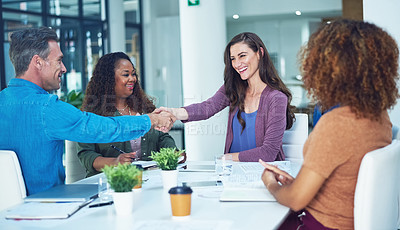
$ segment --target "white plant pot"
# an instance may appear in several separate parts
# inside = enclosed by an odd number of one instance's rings
[[[162,170],[161,173],[162,177],[163,185],[164,190],[168,190],[167,191],[171,188],[177,186],[178,182],[178,170]]]
[[[131,214],[133,210],[134,200],[134,192],[132,191],[128,192],[116,192],[112,193],[113,197],[114,204],[116,212],[117,215],[126,216]]]

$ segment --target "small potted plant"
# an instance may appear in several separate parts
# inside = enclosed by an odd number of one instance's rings
[[[161,148],[159,152],[152,152],[150,158],[151,158],[157,163],[158,167],[162,170],[161,172],[163,183],[163,185],[164,189],[168,190],[172,187],[178,186],[177,185],[178,171],[177,169],[179,158],[184,151],[184,150],[179,151],[174,148]]]
[[[109,166],[107,165],[102,169],[105,175],[110,186],[114,191],[113,196],[114,204],[116,211],[117,215],[128,215],[132,213],[134,200],[134,194],[132,190],[134,186],[138,184],[138,177],[141,171],[134,166],[129,164],[120,164],[120,163],[116,166]]]

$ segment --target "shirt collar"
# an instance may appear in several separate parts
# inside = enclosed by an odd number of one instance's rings
[[[18,78],[14,78],[9,81],[8,87],[28,87],[38,91],[39,92],[44,94],[48,94],[48,92],[36,84],[30,81],[24,79]]]

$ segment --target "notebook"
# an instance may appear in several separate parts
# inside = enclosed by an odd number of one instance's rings
[[[98,191],[98,184],[62,184],[64,185],[59,185],[42,192],[37,193],[29,196],[25,198],[25,202],[35,202],[33,201],[42,202],[83,202],[97,197]]]
[[[147,169],[153,167],[157,167],[157,163],[154,161],[135,161],[131,163],[133,164],[131,165],[140,165],[144,168],[142,169]]]
[[[68,218],[75,213],[81,208],[87,204],[87,202],[67,202],[57,203],[59,202],[54,203],[30,202],[25,202],[6,212],[6,219],[27,219],[31,220],[38,219],[64,219]]]

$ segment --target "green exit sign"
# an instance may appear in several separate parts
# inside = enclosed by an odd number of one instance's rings
[[[188,0],[188,6],[196,6],[200,4],[200,0]]]

